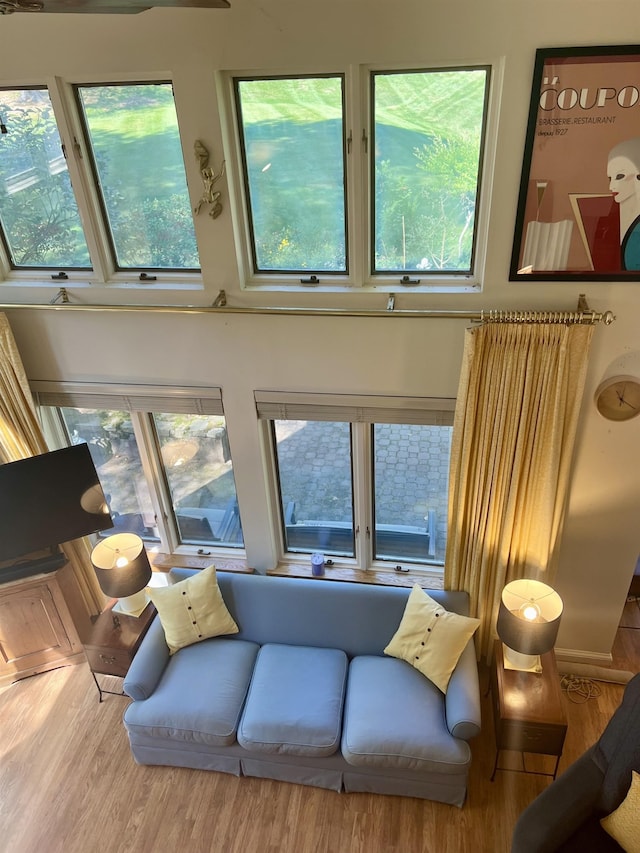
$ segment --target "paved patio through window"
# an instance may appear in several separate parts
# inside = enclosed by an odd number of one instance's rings
[[[376,512],[379,523],[427,529],[429,513],[435,513],[435,562],[443,562],[446,536],[448,475],[451,428],[437,426],[383,425],[376,426]],[[308,521],[351,522],[351,487],[348,444],[345,440],[346,424],[321,422],[289,421],[280,423],[278,452],[280,461],[284,506],[295,500],[295,516],[298,524]]]

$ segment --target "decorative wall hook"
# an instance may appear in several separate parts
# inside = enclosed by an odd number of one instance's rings
[[[204,191],[193,212],[198,214],[204,204],[210,206],[209,214],[214,220],[222,213],[221,192],[214,189],[214,185],[223,177],[225,170],[225,161],[223,160],[219,171],[216,173],[214,167],[209,166],[209,152],[205,145],[199,140],[196,140],[194,144],[194,150],[196,158],[199,161],[200,171],[204,186]]]

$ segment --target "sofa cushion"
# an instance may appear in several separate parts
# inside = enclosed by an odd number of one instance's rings
[[[238,627],[228,611],[217,583],[215,567],[212,565],[190,577],[167,587],[149,588],[149,595],[155,606],[164,631],[167,644],[171,654],[184,647],[211,637],[238,633]]]
[[[355,766],[397,768],[417,771],[424,770],[446,774],[458,773],[469,765],[471,753],[467,743],[452,736],[447,729],[445,717],[445,698],[440,690],[404,661],[384,657],[362,656],[351,660],[346,694],[342,741],[342,753],[348,763]]]
[[[480,623],[479,619],[464,616],[448,611],[415,583],[410,594],[398,630],[384,650],[385,654],[402,659],[414,667],[445,693],[452,673],[465,647]]]
[[[329,756],[336,752],[340,742],[342,713],[348,661],[343,650],[278,644],[266,644],[261,648],[257,658],[245,707],[238,730],[238,741],[245,748],[260,752],[306,756]]]
[[[616,810],[601,820],[601,824],[605,831],[625,850],[640,853],[640,773],[632,770],[632,780],[630,788],[624,800]]]
[[[343,582],[326,578],[319,582],[310,582],[308,578],[285,577],[224,571],[219,571],[217,581],[226,605],[240,630],[237,637],[263,644],[272,643],[344,649],[350,659],[358,655],[380,655],[398,628],[410,593],[407,588]],[[469,594],[462,591],[429,590],[429,594],[449,611],[465,615],[469,613]],[[173,568],[169,575],[171,581],[184,579],[193,575],[196,570]]]
[[[251,642],[225,638],[214,638],[182,649],[171,658],[156,689],[148,699],[131,703],[125,711],[124,721],[128,731],[169,740],[216,746],[235,743],[237,728],[259,647]]]

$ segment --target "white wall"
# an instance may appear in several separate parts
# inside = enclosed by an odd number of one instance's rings
[[[351,63],[504,62],[496,169],[492,190],[490,239],[483,294],[397,295],[397,308],[552,308],[574,311],[581,291],[595,311],[612,310],[618,318],[612,326],[596,328],[578,439],[574,474],[557,584],[566,604],[558,645],[599,660],[609,653],[640,546],[640,480],[636,474],[640,455],[640,420],[612,425],[599,418],[591,399],[602,378],[615,372],[640,372],[637,326],[640,319],[640,284],[508,283],[508,270],[535,51],[537,47],[640,42],[640,22],[634,0],[449,0],[440,3],[427,0],[231,0],[231,11],[155,9],[138,16],[17,15],[1,18],[0,85],[41,82],[49,74],[80,80],[128,72],[169,74],[174,78],[189,179],[198,187],[197,164],[191,150],[196,137],[208,143],[216,160],[222,148],[213,74],[218,68],[314,70]],[[19,308],[7,310],[30,379],[97,380],[222,386],[250,561],[264,568],[272,558],[258,431],[252,407],[252,390],[262,388],[455,397],[465,321],[386,317],[364,318],[74,311]],[[233,305],[284,305],[282,295],[249,295],[239,290],[229,206],[215,223],[204,215],[196,219],[206,291],[189,301],[209,305],[222,287]],[[299,305],[384,309],[384,294],[332,296],[305,292]],[[28,294],[1,289],[6,302],[28,301]]]

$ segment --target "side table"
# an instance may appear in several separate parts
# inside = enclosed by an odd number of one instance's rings
[[[136,617],[121,613],[113,613],[113,606],[117,602],[113,601],[97,618],[84,644],[85,653],[99,693],[99,701],[102,702],[103,694],[124,695],[122,691],[118,693],[102,688],[96,676],[102,674],[124,678],[145,634],[156,614],[155,606],[149,602],[140,616]]]
[[[496,770],[511,769],[498,766],[500,750],[511,750],[521,752],[523,756],[523,770],[513,772],[530,772],[555,778],[563,748],[567,727],[567,722],[554,652],[549,652],[541,656],[542,672],[538,673],[519,671],[505,668],[501,641],[496,640],[490,684],[492,700],[496,746],[496,755],[491,781],[495,778]],[[556,757],[553,774],[526,770],[524,753],[544,754]]]

